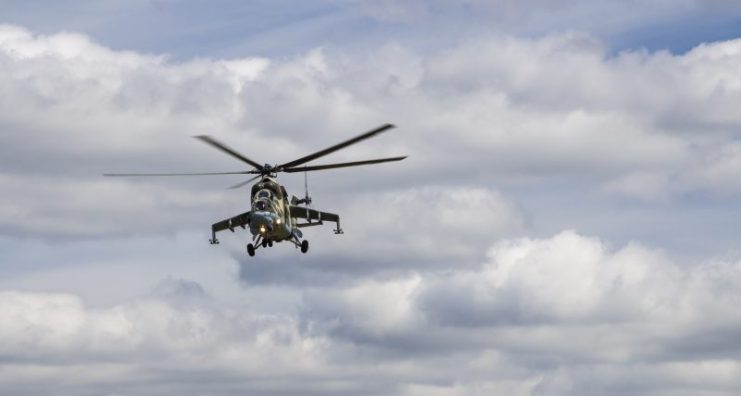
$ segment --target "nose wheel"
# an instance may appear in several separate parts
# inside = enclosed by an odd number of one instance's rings
[[[246,248],[248,255],[252,257],[255,256],[255,251],[259,248],[264,248],[273,245],[273,241],[268,241],[264,239],[258,239],[255,244],[251,243],[247,244]],[[302,253],[307,253],[309,249],[309,241],[305,240],[299,241],[298,237],[294,236],[294,240],[288,240],[295,244],[298,249],[299,247]]]
[[[260,236],[252,243],[250,243],[246,246],[248,255],[251,256],[255,256],[255,251],[260,248],[265,248],[273,246],[273,241]]]

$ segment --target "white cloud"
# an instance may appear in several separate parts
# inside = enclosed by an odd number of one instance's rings
[[[470,306],[478,312],[470,312],[470,319],[485,321],[487,317],[500,320],[513,313],[518,316],[509,318],[514,322],[581,321],[585,319],[601,321],[621,320],[623,316],[627,317],[676,314],[668,306],[676,296],[677,269],[667,263],[666,259],[659,254],[632,244],[611,255],[600,241],[582,237],[572,232],[564,232],[551,239],[541,240],[518,240],[501,242],[490,252],[492,261],[479,272],[460,275],[451,286],[469,284],[466,293],[456,293],[458,298],[465,298],[470,291],[470,300],[478,302],[480,306]],[[465,310],[457,313],[465,315]]]
[[[690,173],[684,177],[688,189],[693,189],[700,188],[705,189],[723,194],[737,195],[741,189],[741,184],[738,177],[741,173],[741,144],[735,142],[731,142],[720,147],[718,151],[709,154],[707,158],[703,158],[699,166]]]
[[[363,249],[363,244],[384,255],[404,255],[405,250],[420,255],[442,257],[478,254],[482,244],[486,244],[491,238],[521,232],[526,224],[525,216],[520,208],[497,192],[482,188],[470,187],[431,187],[411,188],[365,195],[347,202],[342,211],[347,222],[346,228],[354,230],[347,237],[356,249]],[[392,238],[379,238],[380,245],[371,241],[378,235],[388,235]]]
[[[411,154],[403,163],[311,176],[318,209],[340,212],[347,235],[329,243],[330,232],[308,232],[313,246],[309,256],[271,251],[240,267],[245,294],[277,310],[277,314],[207,299],[213,291],[195,284],[164,281],[152,297],[92,308],[76,293],[57,294],[10,291],[0,292],[0,377],[5,388],[36,395],[62,383],[60,393],[83,394],[110,387],[112,393],[218,393],[417,394],[505,394],[664,393],[678,389],[733,394],[739,390],[738,307],[741,272],[737,259],[682,266],[670,255],[634,243],[615,250],[600,240],[566,231],[545,239],[506,239],[497,243],[483,264],[477,261],[492,241],[529,230],[528,198],[550,199],[552,187],[577,190],[548,209],[556,213],[581,205],[581,192],[599,191],[665,202],[694,191],[737,194],[735,132],[741,122],[736,109],[741,89],[737,71],[741,40],[703,45],[684,55],[635,51],[611,56],[594,37],[571,33],[530,39],[496,36],[476,37],[429,54],[393,42],[361,55],[323,48],[287,59],[194,60],[175,64],[164,57],[110,50],[77,33],[37,36],[17,27],[0,27],[0,157],[0,230],[12,239],[101,236],[99,250],[64,245],[85,255],[106,257],[128,251],[132,272],[49,271],[22,279],[46,286],[75,277],[104,290],[109,282],[138,282],[169,274],[143,271],[152,252],[164,249],[160,239],[130,245],[111,236],[167,231],[210,222],[245,210],[244,195],[223,196],[215,190],[231,182],[171,180],[157,186],[143,181],[101,179],[105,171],[238,171],[242,165],[192,141],[190,135],[210,132],[259,161],[286,161],[387,121],[397,122],[399,130],[333,157],[328,161]],[[237,278],[212,277],[209,288],[236,287]],[[214,260],[185,251],[183,257],[209,269]],[[607,212],[602,218],[609,228],[623,214]],[[65,249],[45,246],[43,254],[52,255]],[[549,224],[541,229],[562,229],[561,224]]]
[[[734,312],[740,300],[741,266],[738,261],[712,261],[689,267],[674,263],[660,252],[633,243],[615,251],[599,240],[567,231],[550,238],[505,240],[496,244],[488,260],[480,269],[460,271],[447,275],[415,276],[381,284],[361,284],[344,290],[320,292],[308,295],[306,319],[318,322],[336,339],[343,339],[368,353],[382,349],[391,359],[412,356],[437,356],[443,360],[462,355],[469,361],[463,368],[449,362],[452,385],[443,386],[439,391],[454,394],[462,387],[467,391],[488,388],[495,366],[523,365],[508,378],[520,385],[522,394],[643,393],[670,393],[674,389],[686,389],[688,393],[714,390],[721,394],[731,394],[741,386],[737,378],[741,353],[732,334],[739,332],[741,324]],[[501,358],[477,375],[465,376],[475,366],[469,362],[485,358],[490,351]],[[378,319],[374,313],[387,311],[393,313]]]
[[[326,223],[323,229],[319,227],[304,229],[304,236],[310,243],[310,254],[304,257],[289,245],[262,251],[258,260],[245,256],[243,244],[233,254],[240,264],[240,279],[248,285],[271,284],[305,286],[323,284],[341,286],[369,278],[384,279],[417,270],[430,271],[444,271],[463,268],[476,264],[492,238],[522,234],[527,227],[527,217],[521,208],[498,192],[480,187],[454,187],[428,186],[397,189],[386,192],[370,191],[345,192],[333,197],[333,206],[323,206],[324,199],[315,195],[314,205],[339,214],[344,234],[335,236],[330,229],[335,223]],[[239,240],[239,235],[224,234],[223,242]]]
[[[179,229],[191,227],[195,225],[179,216],[180,211],[198,213],[207,216],[211,208],[226,203],[221,193],[214,191],[193,195],[177,187],[147,186],[117,183],[108,179],[94,180],[84,179],[36,177],[29,175],[24,177],[0,175],[0,186],[5,190],[0,205],[0,228],[8,233],[34,236],[93,237],[129,233],[175,232]],[[170,211],[159,210],[164,207],[170,207]]]
[[[176,224],[161,217],[165,211],[178,219],[204,222],[192,207],[216,200],[211,188],[185,180],[179,193],[194,205],[171,205],[169,199],[159,199],[160,189],[125,191],[123,185],[136,181],[103,181],[98,174],[108,171],[199,171],[241,169],[242,165],[191,140],[188,135],[211,133],[258,160],[280,162],[297,157],[386,121],[398,122],[400,130],[325,161],[411,154],[404,163],[353,171],[332,171],[321,186],[332,193],[361,184],[381,190],[397,188],[414,178],[424,185],[448,184],[452,179],[466,186],[495,177],[517,183],[557,176],[580,180],[587,174],[602,189],[643,198],[666,197],[699,189],[727,191],[726,184],[733,184],[732,159],[701,170],[702,158],[727,157],[734,130],[741,124],[736,107],[741,90],[735,71],[741,41],[706,44],[686,54],[627,52],[610,58],[600,43],[585,35],[568,34],[532,39],[493,36],[474,38],[438,53],[422,54],[392,42],[365,56],[319,49],[288,60],[242,59],[227,61],[205,59],[173,64],[164,58],[110,50],[79,34],[37,36],[14,26],[0,28],[1,86],[0,115],[5,194],[0,203],[10,230],[28,228],[47,195],[116,189],[122,191],[106,205],[100,200],[86,200],[87,210],[120,218],[134,211],[124,197],[153,204],[135,207],[141,218],[171,227]],[[53,213],[30,230],[63,230],[66,221],[71,235],[82,235],[79,229],[89,227],[63,216],[75,214],[77,197],[55,201]],[[119,233],[130,222],[112,222],[123,226],[101,231]],[[50,186],[29,186],[30,180]]]
[[[42,392],[53,384],[60,394],[86,394],[103,389],[126,393],[160,394],[161,386],[187,395],[217,389],[226,393],[262,392],[318,394],[418,394],[425,391],[447,394],[569,394],[590,392],[625,394],[646,393],[669,394],[673,391],[732,393],[738,391],[741,353],[734,337],[741,325],[735,312],[740,301],[741,265],[737,260],[708,261],[692,266],[678,265],[661,252],[635,244],[615,249],[600,240],[565,231],[547,239],[506,239],[495,244],[488,259],[479,267],[447,273],[416,272],[391,279],[359,280],[351,284],[303,288],[299,313],[260,313],[238,302],[218,303],[197,282],[168,278],[156,287],[154,296],[92,309],[77,295],[5,291],[0,294],[0,347],[3,388],[17,394]],[[214,374],[223,380],[192,385],[187,377],[214,378]],[[84,378],[68,371],[71,366],[87,372]],[[288,379],[305,379],[300,390]],[[149,389],[137,388],[143,382]]]
[[[155,384],[145,394],[159,394],[157,384],[167,384],[188,392],[188,384],[178,384],[178,377],[186,379],[189,373],[220,371],[226,378],[242,376],[245,382],[255,381],[257,389],[261,386],[259,378],[279,377],[289,372],[311,376],[315,370],[321,370],[322,340],[301,335],[294,319],[279,315],[254,314],[243,308],[216,307],[208,302],[180,305],[156,299],[142,300],[102,309],[89,309],[77,296],[66,294],[45,294],[10,292],[0,293],[3,310],[0,319],[3,388],[42,391],[55,382],[61,384],[63,394],[80,386],[87,393],[92,387],[100,389],[121,387],[122,392],[135,388],[137,379]],[[66,367],[77,367],[88,374],[70,376]]]
[[[614,193],[639,200],[650,201],[663,201],[667,199],[669,191],[667,186],[669,182],[667,175],[662,173],[640,172],[636,172],[620,177],[615,180],[608,182],[604,187],[605,191],[609,193]]]

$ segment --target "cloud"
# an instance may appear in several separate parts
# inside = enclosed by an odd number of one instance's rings
[[[201,208],[221,199],[237,208],[237,195],[217,195],[214,191],[234,181],[161,180],[172,193],[153,187],[132,187],[152,180],[102,180],[99,173],[122,171],[200,171],[244,169],[242,165],[191,140],[190,135],[211,133],[262,162],[282,162],[327,146],[386,121],[397,122],[399,130],[325,160],[331,162],[410,153],[405,163],[317,175],[318,185],[331,195],[350,190],[390,192],[414,181],[421,186],[535,182],[554,177],[565,178],[565,184],[580,184],[588,173],[595,190],[646,197],[670,197],[699,190],[727,192],[728,166],[712,159],[728,157],[740,119],[735,108],[740,93],[734,72],[740,44],[736,40],[700,46],[684,55],[636,51],[609,57],[599,40],[580,34],[563,34],[534,39],[493,36],[471,38],[444,50],[424,54],[394,42],[365,55],[321,48],[289,59],[247,58],[227,61],[203,59],[173,64],[164,57],[110,50],[79,34],[36,35],[14,26],[0,28],[2,107],[0,114],[4,194],[0,206],[6,215],[5,232],[79,236],[91,232],[112,235],[137,229],[157,231],[204,222]],[[140,212],[141,223],[121,220],[95,224],[78,214],[82,194],[109,198],[84,200],[84,210],[117,219],[130,218]],[[665,182],[652,184],[650,193],[643,191],[645,174]],[[65,196],[65,190],[76,196],[47,203],[41,196]],[[115,197],[130,197],[138,206]],[[710,160],[710,170],[698,166]]]
[[[648,201],[660,201],[668,199],[669,189],[667,185],[669,182],[667,175],[662,173],[636,172],[619,178],[610,182],[605,185],[606,192],[619,194],[631,198]]]
[[[396,23],[413,23],[420,20],[421,18],[428,17],[431,11],[429,2],[415,0],[403,3],[399,3],[391,1],[370,2],[366,1],[361,2],[362,8],[366,14],[372,18],[380,21]]]
[[[515,239],[498,242],[491,251],[489,260],[478,269],[461,271],[449,274],[416,275],[391,282],[367,283],[335,291],[318,291],[308,294],[304,320],[319,324],[336,339],[344,340],[364,352],[383,359],[453,359],[462,355],[470,362],[485,361],[493,355],[496,361],[521,367],[517,379],[522,386],[530,385],[525,394],[639,393],[646,392],[663,394],[679,388],[692,392],[711,390],[730,395],[740,385],[735,376],[741,368],[736,340],[732,335],[741,325],[733,313],[740,299],[741,266],[738,261],[711,261],[689,267],[672,262],[663,253],[633,243],[615,250],[599,240],[565,231],[547,239]],[[464,389],[478,389],[491,380],[492,370],[476,379],[467,378]],[[476,364],[453,370],[453,378],[475,368]],[[455,394],[456,386],[451,384],[444,389]],[[685,376],[694,368],[692,381]]]
[[[109,179],[97,181],[62,177],[42,177],[29,175],[23,176],[18,175],[6,176],[0,175],[0,183],[5,189],[0,210],[3,219],[0,228],[10,234],[32,236],[44,235],[52,237],[94,237],[157,231],[174,233],[178,229],[189,227],[193,224],[178,218],[177,211],[203,212],[210,206],[216,206],[224,202],[219,193],[211,192],[194,196],[178,188],[159,186],[146,186],[117,183]],[[158,211],[164,206],[171,207],[173,211]],[[126,196],[126,205],[119,200]]]
[[[438,40],[443,41],[450,36],[462,36],[479,34],[483,31],[524,36],[542,35],[566,31],[581,31],[610,40],[619,46],[625,35],[643,35],[630,44],[646,46],[646,41],[650,42],[652,29],[663,28],[670,31],[663,33],[678,42],[688,39],[672,31],[678,25],[690,25],[714,17],[716,21],[739,12],[738,2],[723,0],[696,0],[676,1],[656,0],[625,2],[573,0],[557,0],[553,1],[535,0],[518,1],[514,0],[457,0],[453,1],[427,0],[405,2],[403,6],[389,1],[368,1],[360,0],[361,8],[367,16],[377,21],[395,27],[402,24],[418,26],[409,35],[422,31],[445,32]],[[697,31],[691,36],[700,43],[706,31]]]
[[[478,320],[487,325],[501,321],[513,323],[547,323],[551,321],[580,322],[584,319],[609,322],[613,320],[620,321],[623,316],[630,318],[674,313],[663,311],[676,296],[677,270],[666,263],[666,259],[659,254],[632,244],[611,255],[600,241],[582,237],[572,232],[564,232],[549,240],[519,240],[499,243],[490,253],[492,260],[482,271],[463,275],[449,283],[443,280],[441,286],[451,288],[447,292],[433,288],[429,294],[445,301],[451,294],[464,301],[474,302],[469,307],[472,311],[459,310],[464,304],[452,303],[458,310],[450,310],[451,320],[440,308],[445,306],[434,301],[425,304],[432,317],[452,325],[476,325]],[[464,284],[469,285],[465,292],[451,292]]]
[[[288,371],[308,376],[322,365],[312,357],[323,348],[321,340],[301,336],[296,323],[292,318],[279,315],[258,315],[239,307],[217,307],[207,301],[193,303],[191,299],[179,299],[180,304],[157,299],[146,299],[102,309],[89,309],[78,296],[67,294],[45,294],[10,292],[0,293],[3,309],[0,319],[3,339],[1,343],[3,388],[7,391],[14,389],[17,394],[43,391],[53,384],[57,390],[64,393],[77,391],[88,395],[93,388],[127,393],[145,385],[144,394],[162,394],[161,387],[178,388],[184,392],[195,391],[187,377],[221,372],[224,380],[221,388],[227,392],[235,382],[254,382],[254,389],[270,390],[270,377],[286,375]],[[70,367],[88,372],[86,376],[70,375]],[[212,389],[215,384],[210,381],[205,385]],[[276,371],[266,370],[272,366]]]
[[[298,252],[290,246],[282,246],[261,252],[261,260],[245,257],[243,248],[234,254],[234,259],[240,262],[240,279],[248,285],[267,284],[287,284],[305,286],[315,286],[319,284],[340,285],[356,282],[367,277],[384,279],[414,270],[441,271],[455,266],[459,268],[474,265],[492,238],[522,233],[527,223],[526,216],[518,206],[496,191],[478,187],[415,187],[383,192],[370,192],[359,197],[343,195],[335,198],[338,206],[330,210],[341,213],[341,226],[346,232],[342,235],[334,235],[327,229],[307,230],[305,236],[310,242],[311,254],[297,259]],[[230,234],[223,238],[234,239]]]
[[[695,261],[687,248],[666,252],[646,246],[688,229],[692,240],[732,238],[737,231],[703,233],[689,214],[648,236],[648,244],[630,243],[616,249],[603,240],[563,230],[564,224],[592,222],[630,239],[644,231],[610,195],[635,197],[668,205],[699,192],[701,209],[714,210],[713,195],[735,196],[736,134],[739,124],[738,40],[706,44],[680,56],[666,52],[628,51],[614,55],[595,37],[571,32],[528,39],[487,33],[427,52],[393,41],[361,54],[336,48],[320,48],[287,58],[203,59],[175,63],[166,57],[111,50],[80,34],[37,35],[15,26],[0,27],[0,190],[0,230],[4,247],[23,241],[6,262],[21,286],[8,282],[0,296],[0,382],[14,394],[39,394],[53,387],[63,394],[135,393],[386,394],[452,394],[739,393],[738,307],[741,276],[738,258]],[[210,223],[246,210],[245,193],[221,194],[233,180],[174,180],[102,179],[101,172],[242,170],[243,166],[189,138],[209,132],[261,162],[283,162],[330,145],[388,120],[400,125],[397,130],[329,158],[325,162],[411,154],[403,163],[309,175],[317,209],[339,212],[347,234],[336,238],[328,228],[306,232],[313,245],[308,256],[289,249],[264,250],[256,260],[243,253],[244,234],[223,235],[224,245],[202,254],[197,234],[171,244],[161,235],[200,227],[206,237]],[[126,296],[113,303],[86,300],[82,295],[109,294],[108,288]],[[150,294],[121,284],[158,283]],[[32,293],[33,285],[68,290],[64,293]],[[300,193],[300,177],[286,178],[290,193]],[[661,216],[647,210],[642,222],[657,223]],[[91,271],[95,263],[109,264],[113,259],[117,267]],[[65,280],[88,284],[95,292],[67,284]],[[645,202],[628,202],[628,209],[644,208]]]
[[[249,392],[285,394],[416,394],[427,391],[442,394],[581,394],[590,392],[622,394],[650,393],[657,394],[712,392],[733,395],[741,385],[737,336],[741,323],[735,314],[740,299],[741,263],[735,259],[709,260],[689,266],[676,263],[662,252],[634,243],[616,249],[598,239],[567,231],[542,239],[519,238],[497,241],[481,266],[448,273],[415,272],[387,279],[365,280],[342,286],[302,288],[298,312],[260,312],[237,300],[227,304],[213,300],[205,287],[188,279],[165,278],[150,296],[93,309],[75,294],[5,291],[0,294],[0,351],[4,389],[17,394],[39,393],[53,385],[60,394],[91,394],[96,390],[153,395],[168,393],[197,394],[205,390],[234,394]],[[71,368],[87,372],[84,377],[71,373]],[[293,386],[301,378],[301,388]]]
[[[734,141],[723,145],[718,151],[711,154],[702,160],[702,165],[692,171],[686,178],[687,188],[693,189],[698,188],[709,190],[724,195],[729,195],[734,196],[738,194],[740,185],[736,176],[741,173],[741,144]]]
[[[400,257],[405,249],[422,255],[422,251],[434,256],[457,256],[474,254],[481,250],[476,248],[486,243],[493,237],[502,236],[521,231],[526,223],[525,216],[519,208],[498,192],[478,187],[434,187],[411,188],[364,196],[349,202],[343,211],[351,222],[348,226],[354,230],[352,238],[358,242],[355,248],[362,249],[362,245],[370,243],[373,250]],[[397,237],[389,240],[381,239],[385,244],[379,246],[367,241],[372,241],[372,236],[380,234],[389,234]]]

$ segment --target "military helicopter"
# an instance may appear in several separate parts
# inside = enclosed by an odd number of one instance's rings
[[[289,202],[286,189],[275,180],[279,172],[295,173],[374,164],[404,160],[405,156],[350,162],[305,166],[304,164],[396,127],[391,124],[385,124],[359,136],[298,159],[278,165],[260,164],[230,148],[212,137],[205,135],[193,136],[197,139],[251,166],[250,170],[234,172],[198,173],[110,173],[103,176],[201,176],[243,174],[252,174],[257,175],[229,188],[240,188],[259,179],[251,188],[251,210],[212,224],[212,237],[208,240],[212,245],[220,243],[215,233],[229,229],[232,233],[238,227],[245,229],[249,227],[253,241],[246,246],[248,254],[253,257],[258,248],[272,247],[274,243],[285,241],[292,243],[305,254],[309,248],[309,241],[303,238],[301,228],[320,225],[326,221],[335,223],[334,234],[343,234],[338,214],[320,211],[308,207],[313,202],[308,193],[308,186],[305,173],[305,197],[300,199],[294,195]]]

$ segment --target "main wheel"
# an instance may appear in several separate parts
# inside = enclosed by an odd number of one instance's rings
[[[254,247],[251,243],[247,245],[247,251],[249,256],[254,256],[255,254],[255,249]]]
[[[273,242],[271,239],[269,242],[268,240],[268,245],[269,247],[273,247]]]
[[[309,243],[307,240],[303,240],[301,243],[301,251],[302,253],[306,253],[308,251],[309,247]]]
[[[262,241],[262,247],[265,248],[268,246],[268,240],[264,239]]]

